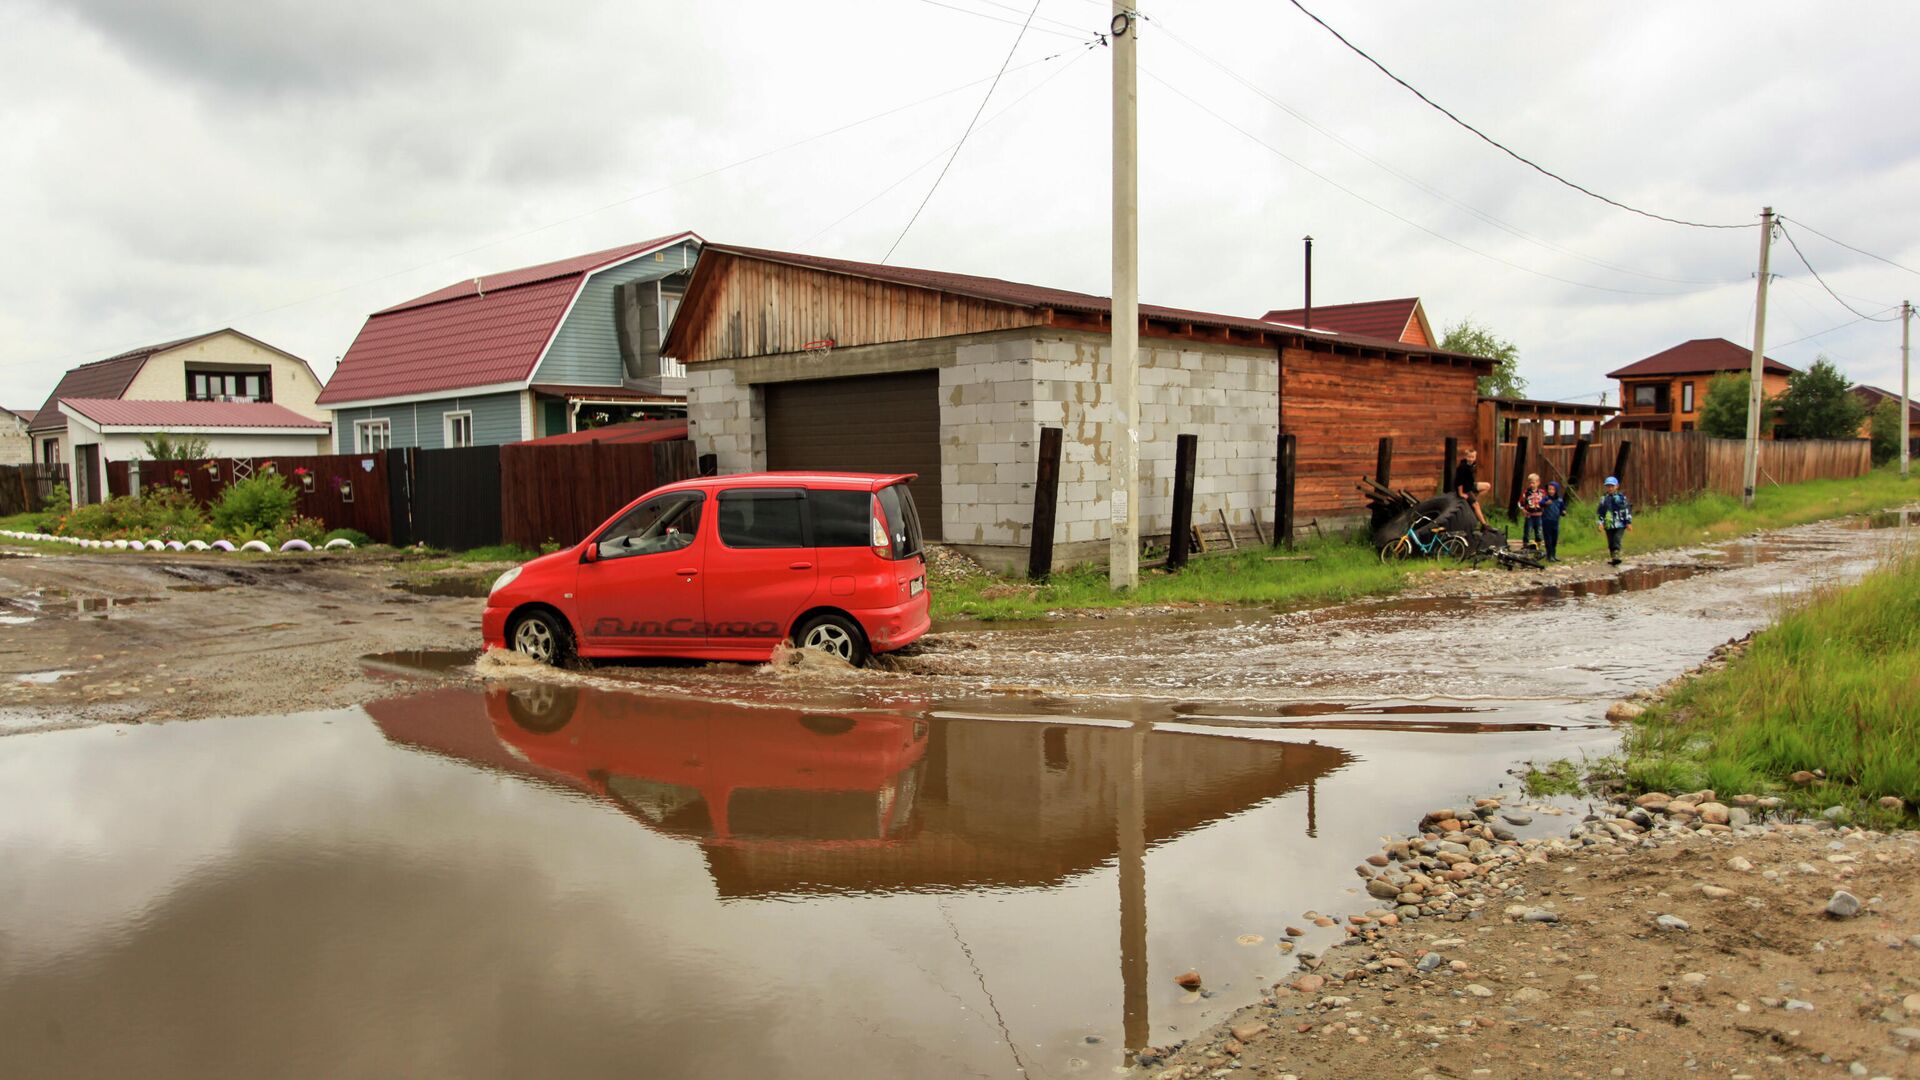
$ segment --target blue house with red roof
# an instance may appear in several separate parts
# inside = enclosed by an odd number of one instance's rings
[[[463,281],[371,314],[318,399],[334,415],[336,452],[361,453],[392,447],[432,448],[503,444],[633,420],[679,418],[686,416],[685,369],[659,351],[703,243],[693,232],[682,232],[619,247]]]

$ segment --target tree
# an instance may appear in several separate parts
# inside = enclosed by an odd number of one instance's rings
[[[1728,373],[1715,376],[1709,383],[1700,408],[1697,430],[1713,437],[1745,439],[1750,388],[1750,375]],[[1772,402],[1763,400],[1762,412],[1764,417]]]
[[[1897,458],[1899,454],[1900,441],[1905,434],[1900,415],[1900,401],[1896,398],[1886,398],[1873,410],[1871,432],[1872,459],[1875,464],[1884,464]]]
[[[1825,356],[1820,356],[1808,369],[1790,376],[1787,389],[1779,398],[1782,435],[1803,439],[1857,439],[1866,414],[1865,407],[1851,389],[1849,380]]]
[[[162,432],[143,438],[142,443],[146,457],[151,460],[162,461],[196,460],[208,457],[210,445],[206,438],[197,436],[184,436],[176,438]]]
[[[1440,344],[1441,349],[1494,359],[1496,363],[1494,370],[1478,379],[1478,393],[1483,396],[1524,397],[1528,382],[1517,373],[1518,350],[1515,344],[1500,337],[1491,330],[1468,317],[1446,331]]]

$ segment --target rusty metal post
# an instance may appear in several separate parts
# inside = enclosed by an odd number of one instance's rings
[[[1188,562],[1190,547],[1193,493],[1197,460],[1197,435],[1184,433],[1177,435],[1171,528],[1167,568],[1178,569]]]
[[[1028,576],[1032,580],[1043,580],[1050,575],[1052,566],[1059,477],[1062,449],[1062,428],[1046,427],[1041,429],[1037,454]]]

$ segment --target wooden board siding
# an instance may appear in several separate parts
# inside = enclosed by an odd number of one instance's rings
[[[652,443],[593,443],[569,445],[508,445],[500,448],[500,495],[503,542],[533,549],[550,542],[566,546],[574,545],[628,503],[662,485],[697,475],[697,452],[689,440]]]
[[[1741,439],[1716,439],[1697,432],[1670,432],[1614,428],[1602,430],[1592,441],[1583,478],[1567,477],[1574,447],[1560,444],[1539,450],[1538,424],[1522,424],[1519,432],[1530,436],[1528,471],[1539,472],[1544,479],[1579,480],[1578,493],[1589,504],[1601,492],[1601,482],[1616,460],[1621,441],[1632,442],[1623,489],[1636,507],[1652,507],[1708,491],[1738,497],[1743,489],[1745,442]],[[1870,443],[1857,440],[1765,440],[1760,443],[1760,485],[1789,484],[1821,479],[1860,477],[1871,470]],[[1502,443],[1498,454],[1509,478],[1516,443]],[[1496,483],[1499,503],[1506,499],[1506,491]],[[1490,514],[1497,508],[1491,501],[1486,508]]]
[[[1477,397],[1475,368],[1399,359],[1369,359],[1289,348],[1284,353],[1282,417],[1284,432],[1298,436],[1296,518],[1303,523],[1316,517],[1341,518],[1366,513],[1366,505],[1354,485],[1358,478],[1374,471],[1378,438],[1394,437],[1393,484],[1423,497],[1438,490],[1445,438],[1452,436],[1469,446],[1474,438]]]
[[[621,284],[665,278],[693,267],[699,249],[691,241],[589,275],[531,381],[542,384],[623,386],[625,370],[618,339],[615,289]]]
[[[679,350],[681,360],[690,363],[802,351],[811,342],[832,340],[839,348],[941,337],[1043,324],[1043,316],[1037,311],[912,287],[707,251],[701,259],[713,260],[706,286],[688,299],[677,320],[700,328]]]
[[[466,411],[472,414],[473,445],[484,446],[516,442],[522,439],[520,409],[521,391],[472,396],[451,396],[445,399],[379,406],[346,407],[334,410],[334,448],[340,454],[354,453],[355,421],[387,419],[390,425],[390,448],[442,449],[445,436],[445,415],[450,412]]]

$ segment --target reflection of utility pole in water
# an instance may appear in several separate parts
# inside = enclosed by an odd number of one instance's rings
[[[1307,782],[1307,810],[1306,833],[1308,838],[1316,838],[1317,832],[1316,781],[1310,777]]]
[[[1121,972],[1123,980],[1123,1027],[1129,1065],[1133,1054],[1149,1044],[1148,970],[1146,916],[1146,879],[1144,861],[1146,846],[1146,816],[1144,782],[1144,749],[1152,725],[1136,718],[1128,735],[1128,759],[1116,773],[1119,790],[1117,802],[1118,878],[1120,897]]]

